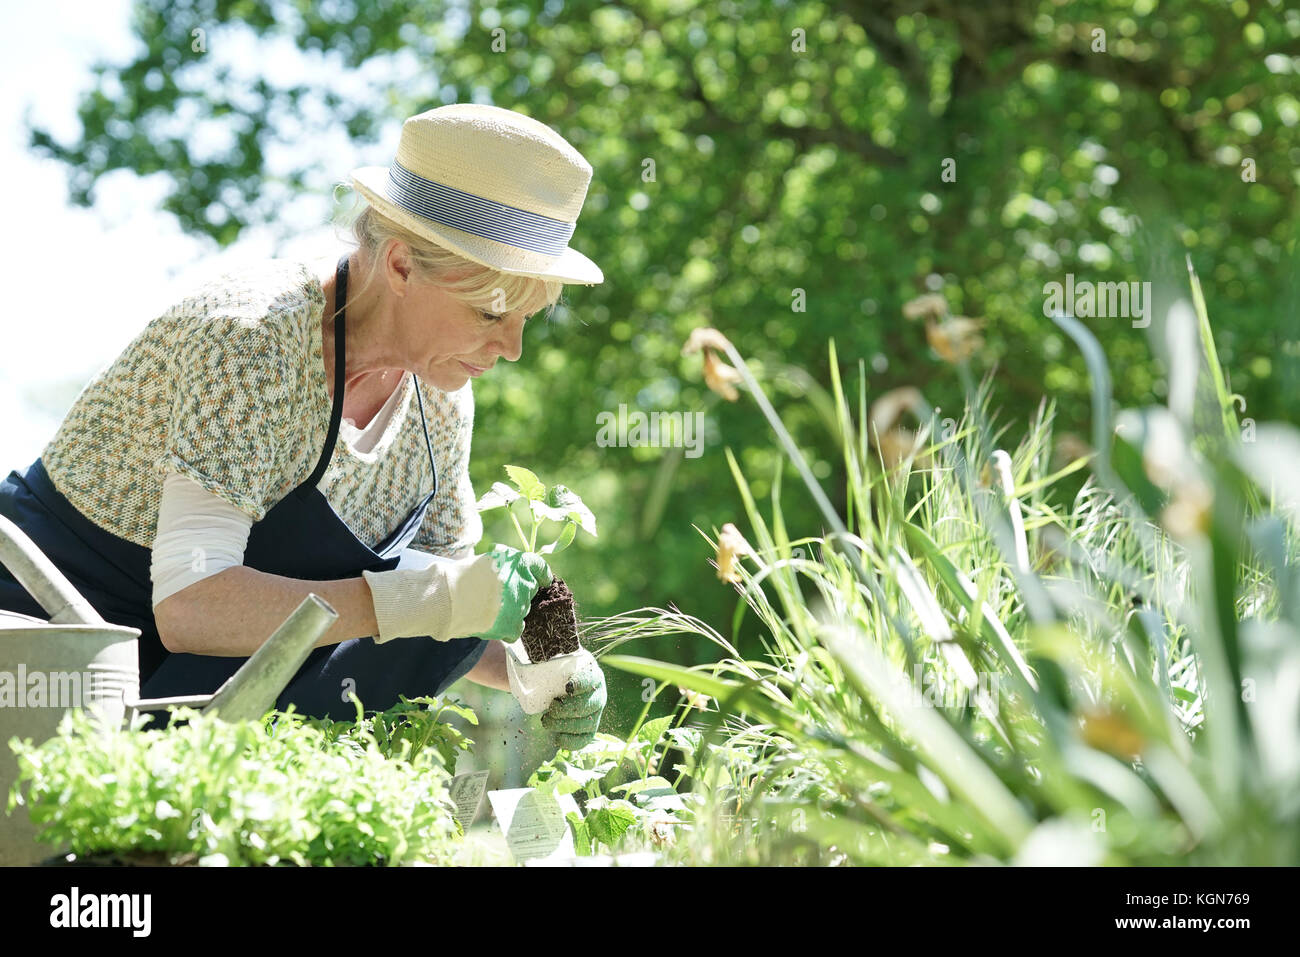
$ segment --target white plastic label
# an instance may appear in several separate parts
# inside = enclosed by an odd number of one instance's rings
[[[516,861],[537,860],[566,860],[575,856],[575,848],[570,827],[566,817],[567,813],[581,814],[571,794],[556,796],[541,793],[533,788],[521,788],[488,792],[488,798],[495,816],[505,836],[507,845]]]
[[[485,792],[489,773],[486,769],[455,775],[450,781],[448,787],[450,795],[456,806],[454,817],[461,826],[463,831],[467,831],[477,815]]]

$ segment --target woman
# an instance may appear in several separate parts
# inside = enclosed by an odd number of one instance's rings
[[[367,205],[353,225],[358,249],[322,269],[278,260],[210,282],[156,319],[84,389],[39,460],[0,483],[0,512],[19,524],[108,621],[138,628],[143,697],[211,693],[243,663],[310,591],[321,595],[340,615],[276,703],[309,715],[352,718],[351,692],[369,709],[388,708],[400,695],[438,694],[462,676],[499,690],[510,687],[504,642],[518,639],[532,596],[552,578],[543,558],[500,547],[475,557],[482,530],[467,469],[474,409],[470,380],[521,356],[524,321],[541,307],[553,308],[565,283],[600,283],[600,268],[567,245],[590,183],[591,167],[567,141],[541,123],[505,109],[461,103],[407,119],[393,165],[355,170],[351,179]],[[605,702],[604,675],[589,657],[568,693],[542,716],[562,747],[580,747],[593,737]],[[37,616],[42,609],[0,569],[0,607]]]

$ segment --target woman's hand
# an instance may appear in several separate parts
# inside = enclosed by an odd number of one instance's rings
[[[545,560],[540,554],[522,551],[498,544],[484,557],[491,558],[500,585],[501,595],[498,611],[492,623],[485,632],[479,633],[479,637],[512,642],[521,636],[525,619],[529,613],[532,600],[540,589],[551,584],[553,576]]]
[[[607,698],[603,672],[593,657],[569,679],[572,690],[563,697],[555,699],[542,716],[541,724],[554,735],[558,747],[577,751],[592,741],[598,729]]]
[[[435,562],[427,568],[362,573],[371,590],[379,633],[374,640],[381,643],[395,638],[429,636],[441,641],[471,636],[508,641],[518,639],[535,593],[553,580],[550,570],[542,556],[499,545],[486,554],[452,562]]]

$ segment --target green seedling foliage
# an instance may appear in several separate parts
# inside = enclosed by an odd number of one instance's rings
[[[531,471],[520,466],[508,465],[504,467],[514,487],[497,481],[479,500],[476,507],[480,513],[504,508],[518,534],[521,547],[524,551],[553,555],[568,547],[574,540],[579,528],[593,537],[597,535],[595,516],[576,493],[564,485],[556,485],[549,488]],[[542,526],[548,522],[559,523],[559,529],[549,542],[538,543]],[[514,505],[520,501],[527,502],[526,518],[527,532]]]
[[[591,744],[578,751],[562,750],[538,768],[528,780],[528,786],[553,795],[572,794],[578,802],[583,816],[568,815],[579,854],[593,853],[601,846],[612,852],[628,850],[633,839],[642,846],[661,850],[675,843],[676,830],[687,828],[692,818],[689,794],[682,795],[667,778],[649,773],[653,751],[662,742],[670,741],[672,715],[642,724],[631,738],[624,740],[601,732]]]
[[[19,776],[8,805],[11,813],[20,805],[28,811],[42,841],[69,848],[80,857],[109,853],[161,854],[174,861],[193,860],[210,865],[389,865],[451,862],[460,832],[446,787],[456,752],[467,750],[457,733],[437,731],[437,716],[449,710],[471,719],[468,709],[430,699],[427,712],[414,700],[348,727],[344,722],[316,723],[293,713],[271,713],[261,721],[227,722],[189,708],[175,709],[167,728],[145,730],[142,718],[128,728],[105,728],[90,711],[68,711],[54,737],[39,745],[15,739],[9,743],[18,758]]]

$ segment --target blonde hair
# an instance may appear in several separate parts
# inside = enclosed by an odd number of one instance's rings
[[[422,278],[438,285],[455,299],[489,314],[504,314],[524,309],[526,316],[544,310],[543,316],[549,317],[561,299],[564,284],[560,281],[508,274],[472,261],[415,233],[381,214],[362,199],[359,212],[355,212],[350,224],[351,234],[370,267],[361,289],[367,288],[374,279],[389,241],[399,241],[406,245]]]

